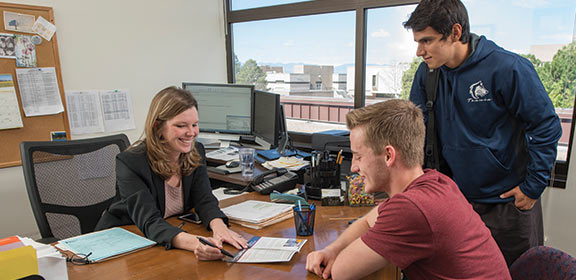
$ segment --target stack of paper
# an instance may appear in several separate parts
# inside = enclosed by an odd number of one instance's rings
[[[293,217],[292,204],[279,204],[268,202],[252,200],[250,200],[221,209],[228,217],[231,222],[247,227],[256,229],[260,229],[266,226],[280,222]]]
[[[236,254],[236,256],[229,262],[248,263],[284,262],[289,262],[295,253],[299,252],[307,240],[303,239],[274,238],[270,237],[253,237],[248,243],[248,249],[245,249]]]
[[[304,167],[308,166],[309,162],[303,159],[295,157],[296,156],[293,156],[289,157],[280,157],[279,159],[271,161],[268,161],[261,165],[268,169],[279,168],[285,168],[292,171],[297,171]]]
[[[48,280],[53,279],[68,279],[66,265],[66,261],[62,254],[52,246],[43,244],[36,242],[29,238],[23,237],[14,236],[0,239],[0,268],[1,274],[0,279],[13,279],[20,278],[31,275],[39,275]]]
[[[66,260],[64,256],[53,246],[39,243],[29,238],[25,237],[20,237],[21,241],[26,245],[32,246],[36,251],[38,263],[39,276],[40,275],[48,280],[53,279],[68,279],[67,275]]]
[[[239,149],[233,146],[228,146],[230,147],[223,148],[213,151],[206,153],[206,158],[225,161],[235,160],[239,160]]]
[[[155,242],[121,228],[112,228],[110,229],[104,230],[86,234],[59,241],[59,242],[56,246],[64,251],[70,251],[77,254],[89,255],[88,259],[91,262],[97,262],[116,257],[142,249],[150,247],[156,244]]]

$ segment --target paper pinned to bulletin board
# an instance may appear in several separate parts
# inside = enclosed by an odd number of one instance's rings
[[[3,16],[4,14],[4,27],[6,31],[20,32],[31,33],[35,33],[32,29],[35,22],[35,15],[15,13],[15,12],[4,11]]]
[[[3,142],[0,146],[0,168],[21,165],[21,158],[19,146],[22,141],[51,141],[51,132],[66,132],[66,137],[70,136],[68,117],[65,111],[66,106],[64,96],[62,74],[59,57],[57,31],[52,35],[51,40],[35,35],[33,28],[35,22],[41,23],[43,17],[49,24],[43,25],[55,29],[55,22],[53,8],[49,7],[0,2],[0,16],[4,16],[0,23],[0,74],[10,74],[13,80],[17,103],[11,97],[10,102],[14,114],[17,110],[23,124],[18,124],[18,118],[10,118],[9,123],[12,128],[0,129],[0,138]],[[17,76],[17,69],[25,72],[49,68],[45,75],[37,75],[43,78],[48,77],[50,82],[35,80],[31,83],[22,83],[22,81],[32,77]],[[25,42],[32,43],[27,45],[28,57],[21,60],[16,59],[16,36],[29,39]],[[46,105],[39,109],[37,95],[21,94],[25,92],[30,93],[38,90],[27,86],[40,84],[44,86],[39,99]],[[26,116],[24,108],[25,103],[27,108],[33,108],[32,113]],[[6,110],[0,108],[0,114],[6,115]],[[44,114],[47,107],[51,107],[50,113]],[[4,103],[8,95],[2,95]],[[31,56],[33,48],[35,55]],[[6,45],[2,43],[10,42]]]
[[[16,91],[14,85],[11,74],[0,74],[0,129],[5,129],[18,128],[23,126],[18,100],[16,95]]]

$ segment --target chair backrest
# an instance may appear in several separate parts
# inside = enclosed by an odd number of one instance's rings
[[[129,146],[129,139],[123,134],[87,139],[64,141],[25,141],[20,145],[23,170],[28,194],[33,212],[42,237],[45,243],[86,233],[93,231],[104,209],[109,206],[116,194],[115,156]]]
[[[557,280],[572,279],[576,279],[576,259],[568,254],[558,249],[545,246],[539,246],[531,248],[525,252],[514,262],[510,268],[511,275],[513,280],[520,279],[527,280],[536,279]]]

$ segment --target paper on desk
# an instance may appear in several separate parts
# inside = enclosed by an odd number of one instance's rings
[[[292,211],[293,204],[280,204],[268,202],[253,200],[248,200],[241,203],[237,204],[221,209],[229,218],[252,223],[258,223],[266,220],[271,219],[284,213]]]
[[[66,260],[64,256],[55,248],[53,246],[39,243],[29,238],[25,237],[20,237],[20,239],[25,245],[29,245],[33,247],[36,251],[38,263],[38,274],[47,280],[56,279],[61,279],[65,280],[68,279],[66,264]]]
[[[290,157],[280,157],[279,159],[265,162],[265,163],[261,165],[268,169],[281,168],[285,168],[292,171],[297,171],[309,165],[309,161],[295,157],[296,156],[292,156]]]
[[[27,117],[34,116],[56,114],[65,111],[61,101],[58,83],[56,75],[56,71],[54,67],[47,67],[43,68],[16,69],[17,77],[23,109]]]
[[[207,158],[225,161],[238,160],[239,160],[239,150],[237,147],[231,146],[227,146],[229,147],[219,149],[208,153],[206,155]]]
[[[274,237],[254,237],[248,242],[249,248],[239,252],[231,262],[246,263],[256,263],[279,262],[286,262],[290,261],[293,255],[300,251],[300,250],[307,240],[303,239],[273,238]]]

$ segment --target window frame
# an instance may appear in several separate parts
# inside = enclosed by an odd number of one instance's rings
[[[366,53],[366,45],[367,39],[366,30],[368,9],[418,4],[419,0],[321,0],[286,4],[233,11],[230,9],[232,0],[222,0],[224,4],[225,46],[226,50],[227,78],[229,83],[234,83],[234,67],[233,34],[232,25],[236,23],[293,17],[323,14],[350,11],[355,11],[356,19],[355,23],[354,88],[354,108],[359,108],[365,105]],[[565,161],[561,160],[556,161],[552,171],[549,186],[560,188],[566,188],[568,165],[570,161],[574,134],[576,112],[573,111],[567,156]],[[310,145],[311,136],[306,133],[298,133],[290,132],[298,146]],[[576,98],[574,104],[576,108]]]

